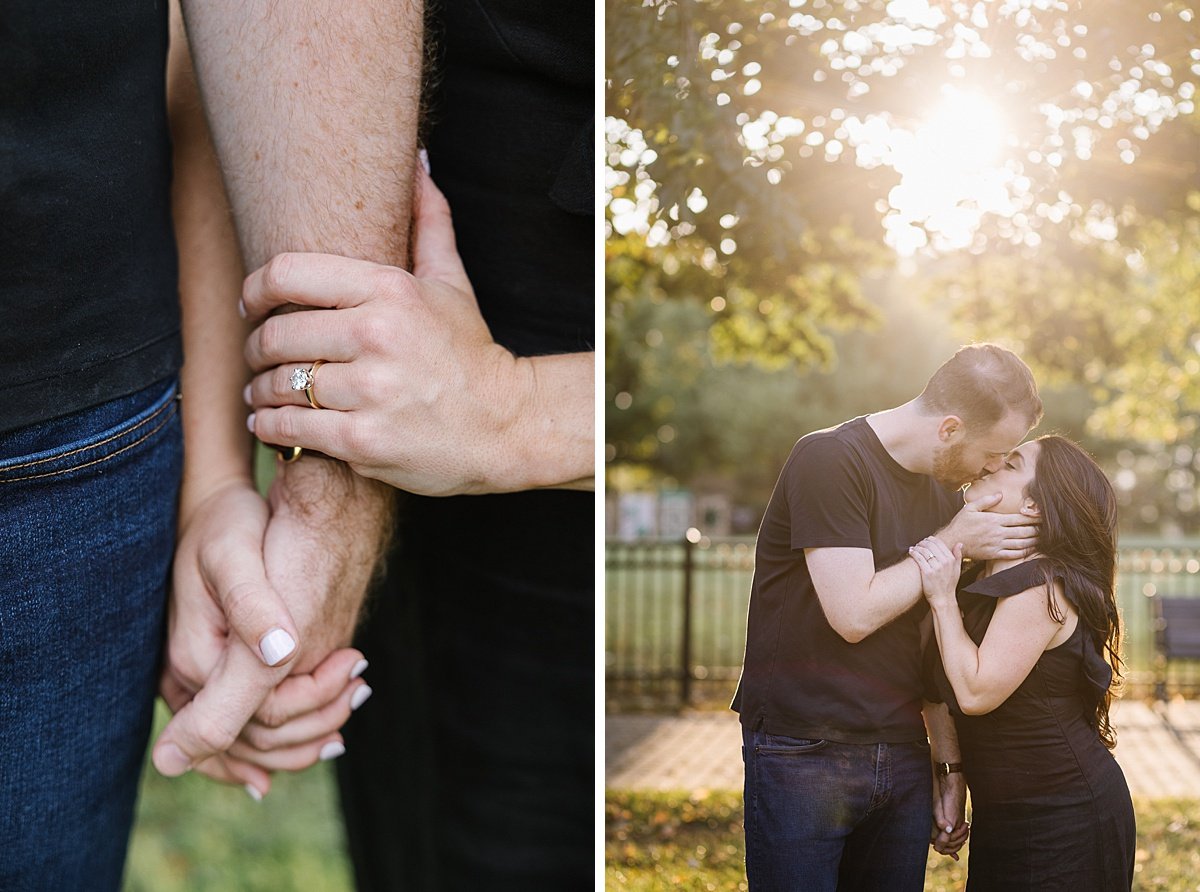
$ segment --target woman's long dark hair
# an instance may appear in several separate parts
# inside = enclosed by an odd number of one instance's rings
[[[1109,707],[1121,679],[1120,626],[1115,590],[1117,543],[1117,502],[1112,486],[1093,458],[1076,443],[1055,434],[1037,438],[1040,449],[1033,478],[1026,492],[1041,510],[1041,524],[1038,531],[1038,552],[1044,556],[1050,614],[1061,623],[1065,616],[1053,599],[1053,578],[1061,579],[1077,609],[1085,630],[1113,670],[1112,682],[1096,703],[1094,724],[1102,741],[1110,749],[1115,746],[1115,733],[1109,720]]]

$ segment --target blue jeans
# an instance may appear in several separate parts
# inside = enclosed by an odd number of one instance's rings
[[[745,821],[747,870],[750,892],[831,892],[835,890],[878,890],[882,892],[920,892],[923,888],[932,819],[932,776],[928,743],[850,744],[786,737],[743,729],[743,758],[745,765]]]
[[[181,463],[181,430],[174,383],[162,382],[149,389],[69,416],[0,435],[0,700],[0,889],[16,892],[69,889],[114,890],[119,889],[142,761],[149,733],[162,646],[165,598],[175,534],[175,515]]]

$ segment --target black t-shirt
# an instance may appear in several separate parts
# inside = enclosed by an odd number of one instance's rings
[[[458,248],[492,337],[519,356],[533,356],[594,350],[595,246],[593,116],[594,7],[590,3],[517,0],[443,0],[432,5],[431,33],[436,46],[427,146],[434,180],[446,195],[453,213]],[[567,653],[590,673],[594,603],[594,493],[548,490],[521,493],[441,498],[409,497],[404,507],[399,537],[406,560],[426,566],[428,585],[444,586],[446,598],[459,599],[464,588],[483,593],[511,614],[541,603],[541,614],[529,617],[529,631],[550,651]],[[565,612],[543,608],[548,601],[562,604]]]
[[[858,643],[849,644],[828,624],[810,577],[804,548],[847,547],[871,549],[877,571],[905,558],[909,547],[947,523],[962,504],[961,496],[942,487],[930,477],[905,470],[888,454],[865,418],[856,418],[835,428],[806,435],[797,442],[778,479],[759,532],[742,678],[733,704],[745,726],[783,735],[858,743],[912,741],[926,736],[921,716],[922,668],[919,624],[927,609],[924,601]]]
[[[0,404],[0,432],[59,416],[133,392],[178,370],[180,359],[176,256],[170,216],[170,148],[165,108],[165,62],[168,39],[166,4],[131,0],[72,2],[56,0],[6,0],[0,7],[0,375],[5,394]]]
[[[591,3],[517,0],[444,0],[435,4],[431,32],[439,50],[435,59],[428,145],[433,178],[445,193],[453,212],[458,246],[484,316],[495,339],[518,355],[527,356],[594,350],[595,180],[593,69],[594,19]]]

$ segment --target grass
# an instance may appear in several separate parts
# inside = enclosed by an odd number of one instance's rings
[[[146,759],[123,892],[351,892],[353,886],[331,765],[321,764],[298,775],[276,774],[270,794],[260,803],[253,802],[242,788],[222,785],[192,774],[172,780],[160,776]],[[165,711],[159,703],[154,734],[165,724]]]
[[[730,791],[686,793],[658,793],[609,790],[606,797],[605,820],[606,889],[645,892],[670,889],[688,892],[740,892],[746,890],[741,793]],[[1162,890],[1166,892],[1195,892],[1200,874],[1200,801],[1179,799],[1161,800],[1135,800],[1138,828],[1135,885],[1138,890]],[[964,888],[967,858],[958,863],[931,852],[925,887],[926,892],[955,892]]]

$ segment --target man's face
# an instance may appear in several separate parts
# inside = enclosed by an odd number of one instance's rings
[[[939,446],[934,456],[933,476],[942,485],[957,489],[999,469],[1004,459],[1026,436],[1030,428],[1024,416],[1010,412],[989,430],[972,435],[961,428],[950,441]]]

